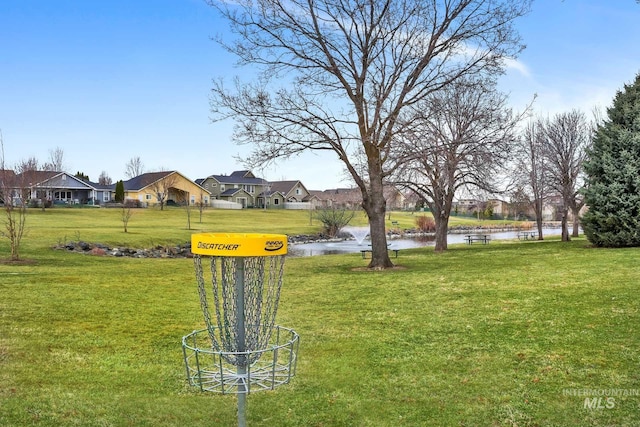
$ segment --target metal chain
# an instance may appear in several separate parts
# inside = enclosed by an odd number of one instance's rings
[[[244,301],[245,351],[250,352],[265,349],[269,342],[275,321],[283,277],[285,255],[269,257],[244,257]],[[194,262],[202,311],[213,348],[219,352],[238,352],[237,343],[237,290],[235,284],[238,259],[233,257],[211,257],[211,286],[216,324],[212,324],[210,304],[210,299],[207,294],[200,256],[194,256]],[[222,355],[230,364],[246,363],[246,357],[241,363],[235,355]],[[248,362],[253,363],[260,356],[257,352],[250,355]],[[268,269],[265,264],[268,258]]]

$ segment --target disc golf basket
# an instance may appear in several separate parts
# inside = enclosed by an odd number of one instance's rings
[[[289,382],[295,374],[299,337],[295,331],[275,324],[275,319],[280,295],[287,244],[286,236],[270,234],[225,234],[202,233],[192,235],[192,250],[200,303],[206,327],[183,337],[182,346],[188,382],[204,391],[238,395],[238,426],[245,426],[246,395],[253,391],[270,390]]]

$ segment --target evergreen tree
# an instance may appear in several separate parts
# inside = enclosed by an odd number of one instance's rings
[[[615,95],[613,105],[607,111],[607,119],[598,127],[584,167],[587,177],[585,200],[588,210],[582,221],[584,231],[590,242],[597,246],[614,247],[640,246],[640,73],[634,83],[627,85]]]
[[[81,179],[85,181],[90,181],[89,176],[87,175],[82,172],[78,171],[75,175],[75,177]]]
[[[120,180],[116,183],[115,192],[115,198],[116,202],[123,202],[124,200],[124,185],[122,180]]]

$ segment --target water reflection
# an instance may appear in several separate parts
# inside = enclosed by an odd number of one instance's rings
[[[352,240],[347,241],[331,242],[319,242],[290,245],[288,247],[288,256],[300,257],[322,255],[357,253],[363,250],[367,250],[371,248],[369,240],[365,240],[360,244]],[[388,239],[389,249],[405,249],[416,248],[435,245],[435,236],[420,236],[413,238],[394,238]],[[491,240],[505,240],[517,238],[517,231],[502,231],[500,232],[463,233],[447,234],[447,240],[448,244],[464,243],[466,234],[486,234],[490,236]],[[562,231],[559,229],[543,229],[543,236],[559,235]]]

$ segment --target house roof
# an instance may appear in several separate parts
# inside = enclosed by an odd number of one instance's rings
[[[26,171],[16,176],[17,180],[26,186],[41,187],[51,187],[71,189],[100,189],[104,190],[112,188],[112,186],[95,183],[72,175],[66,172],[46,171]]]
[[[222,184],[230,184],[253,185],[264,185],[268,182],[264,179],[255,177],[251,171],[235,171],[229,175],[211,175],[208,177],[216,180]],[[200,179],[195,181],[200,181]],[[204,179],[201,181],[204,182]]]
[[[64,172],[48,171],[26,171],[19,174],[18,175],[23,182],[28,185],[37,185],[51,179],[56,176],[64,174]]]
[[[299,180],[292,180],[290,181],[273,181],[269,183],[270,189],[273,191],[278,191],[284,194],[288,193],[298,184],[302,185]]]
[[[246,194],[248,194],[244,189],[240,188],[230,188],[221,193],[220,196],[224,196],[227,197],[236,195],[238,192],[242,192]]]
[[[177,171],[162,171],[160,172],[151,172],[140,175],[123,182],[125,192],[126,191],[138,191],[166,177],[171,174],[175,173]]]
[[[16,182],[16,178],[17,176],[13,170],[0,169],[0,185],[5,186],[3,185],[12,186]]]
[[[280,194],[283,198],[285,195],[285,194],[279,191],[269,190],[268,191],[264,191],[259,194],[259,196],[266,197],[270,197],[276,194]]]

